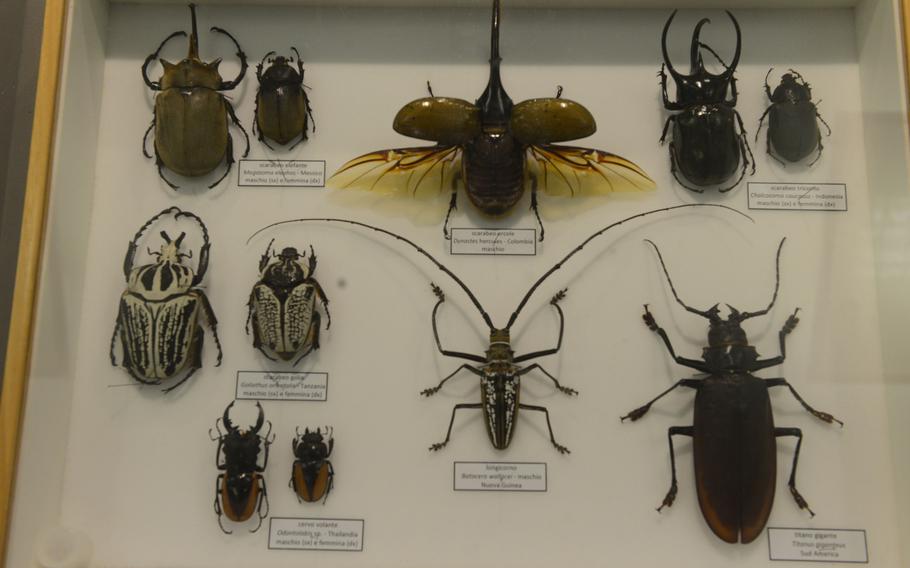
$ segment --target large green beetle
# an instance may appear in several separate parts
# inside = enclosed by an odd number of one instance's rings
[[[152,159],[146,148],[149,133],[155,129],[154,143],[155,157],[160,177],[173,189],[179,187],[164,176],[162,166],[186,177],[198,177],[210,173],[226,160],[225,173],[209,187],[214,187],[226,177],[234,162],[232,137],[229,132],[228,116],[242,132],[246,140],[245,158],[249,151],[249,137],[238,120],[231,104],[221,92],[234,89],[241,81],[247,70],[246,56],[233,36],[222,28],[212,27],[212,31],[226,35],[236,46],[241,65],[239,75],[233,81],[224,81],[219,72],[220,58],[207,63],[199,58],[197,27],[195,5],[190,3],[192,22],[188,57],[175,64],[159,59],[165,71],[158,82],[148,78],[148,67],[158,56],[165,44],[175,37],[187,35],[182,31],[174,32],[159,45],[158,49],[146,58],[141,69],[146,86],[156,92],[153,119],[143,139],[143,154]]]
[[[544,233],[538,210],[537,186],[550,195],[602,194],[617,191],[639,191],[653,189],[654,183],[638,165],[617,155],[594,149],[552,144],[591,136],[596,130],[595,119],[582,104],[561,98],[561,87],[554,98],[536,98],[515,104],[504,90],[500,75],[499,33],[500,1],[494,0],[492,20],[490,74],[487,88],[475,103],[460,99],[433,96],[419,99],[405,105],[394,119],[393,128],[403,135],[436,142],[436,146],[383,150],[369,153],[345,163],[330,180],[338,187],[356,187],[415,195],[424,187],[442,189],[451,186],[451,198],[443,230],[446,237],[449,218],[456,205],[458,180],[462,180],[470,200],[482,213],[497,216],[510,211],[530,185],[532,209],[540,226],[542,241]]]

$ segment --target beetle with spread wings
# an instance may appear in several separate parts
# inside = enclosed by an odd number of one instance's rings
[[[401,134],[438,143],[434,146],[381,150],[360,156],[343,165],[331,178],[333,186],[343,188],[353,187],[416,194],[420,190],[451,187],[452,192],[443,230],[446,237],[449,217],[456,207],[458,180],[464,184],[468,198],[484,214],[499,216],[510,210],[522,196],[526,186],[530,186],[531,205],[541,229],[540,241],[545,234],[538,210],[537,186],[550,195],[602,194],[617,191],[642,191],[654,188],[654,183],[640,167],[620,156],[596,149],[552,144],[586,137],[596,132],[595,120],[589,111],[579,103],[560,98],[561,87],[554,98],[531,99],[515,104],[504,90],[500,75],[499,35],[500,1],[494,0],[489,83],[475,104],[460,99],[431,96],[410,102],[398,112],[392,127]]]

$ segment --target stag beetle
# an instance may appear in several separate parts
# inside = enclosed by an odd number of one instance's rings
[[[773,70],[771,67],[765,77],[765,90],[771,104],[761,116],[755,138],[756,142],[765,116],[769,116],[769,124],[766,136],[767,154],[783,165],[783,160],[794,162],[802,160],[817,150],[817,155],[808,165],[814,164],[821,156],[823,149],[821,133],[816,120],[821,121],[827,129],[827,136],[831,135],[831,128],[818,112],[816,104],[812,102],[812,95],[810,86],[797,71],[791,69],[781,77],[780,83],[772,92],[768,83],[768,78]]]
[[[331,429],[327,426],[324,437],[320,427],[313,431],[306,428],[304,434],[300,434],[298,426],[296,436],[292,443],[292,449],[295,459],[292,468],[292,474],[288,485],[296,492],[299,502],[314,502],[322,498],[324,504],[333,487],[334,471],[332,464],[328,459],[332,452],[334,445],[334,440]]]
[[[110,347],[111,363],[116,366],[115,345],[119,336],[123,357],[122,365],[133,378],[144,384],[160,384],[162,380],[171,379],[183,372],[189,370],[177,383],[164,391],[170,391],[189,379],[202,365],[203,330],[199,319],[204,314],[212,333],[218,352],[216,366],[221,365],[222,351],[216,328],[217,322],[214,312],[204,292],[199,287],[207,270],[210,246],[207,228],[197,215],[171,207],[154,216],[139,229],[130,243],[123,264],[123,270],[127,283],[127,288],[122,295]],[[138,242],[148,228],[161,218],[172,213],[177,221],[182,217],[190,217],[200,226],[204,242],[200,249],[198,266],[195,272],[183,264],[183,259],[192,259],[192,253],[180,252],[185,233],[173,239],[164,231],[159,232],[164,241],[159,252],[147,251],[157,259],[154,263],[134,267]]]
[[[159,45],[158,49],[146,58],[141,69],[144,81],[151,90],[156,91],[153,119],[143,138],[143,154],[148,158],[153,158],[146,149],[149,133],[155,128],[154,146],[156,163],[160,177],[173,189],[179,188],[164,176],[162,166],[186,177],[198,177],[213,171],[222,161],[226,161],[225,173],[209,187],[214,187],[227,176],[234,162],[232,137],[229,132],[228,117],[242,132],[246,140],[246,149],[242,157],[247,157],[249,150],[249,138],[236,116],[233,107],[222,92],[234,89],[244,77],[247,67],[246,57],[235,38],[225,30],[213,26],[211,30],[227,36],[236,46],[241,68],[238,77],[231,81],[224,81],[219,73],[220,58],[208,63],[199,58],[197,27],[195,5],[190,3],[192,26],[188,57],[175,64],[159,59],[165,71],[159,81],[151,81],[148,76],[148,67],[158,56],[165,44],[173,38],[187,35],[182,31],[174,32]]]
[[[269,447],[276,437],[271,432],[271,422],[267,422],[268,428],[264,435],[258,435],[262,427],[266,422],[260,402],[256,402],[258,413],[257,421],[250,429],[242,430],[234,425],[229,417],[229,412],[234,404],[233,400],[225,409],[221,420],[227,433],[222,433],[216,419],[217,436],[213,436],[211,428],[209,432],[210,438],[218,443],[216,451],[216,467],[221,471],[216,480],[216,489],[214,507],[220,528],[227,534],[232,534],[222,524],[222,515],[234,522],[243,522],[251,518],[254,512],[259,516],[258,525],[249,532],[255,532],[260,528],[262,521],[268,514],[269,505],[265,480],[262,475],[268,463]],[[262,466],[258,465],[260,450],[263,454]]]
[[[404,106],[395,117],[392,127],[400,134],[437,143],[433,146],[375,151],[356,158],[343,165],[331,178],[337,187],[357,187],[416,195],[422,187],[429,188],[431,194],[444,191],[450,182],[451,196],[443,230],[446,237],[449,218],[457,203],[457,188],[460,179],[472,204],[485,215],[500,216],[509,211],[524,194],[526,182],[530,184],[531,208],[540,227],[542,241],[544,232],[538,209],[538,186],[551,195],[605,194],[614,191],[640,191],[654,189],[654,183],[640,167],[624,158],[601,150],[552,144],[591,136],[596,130],[595,119],[582,104],[561,98],[562,88],[558,88],[556,97],[532,99],[514,104],[501,83],[499,40],[500,0],[493,1],[490,75],[486,89],[474,103],[460,99],[434,96],[428,82],[429,97],[418,99]]]
[[[796,471],[803,432],[798,428],[775,428],[768,388],[786,386],[801,405],[814,416],[827,423],[844,424],[830,414],[812,409],[785,378],[761,379],[752,373],[781,364],[786,356],[785,339],[797,325],[799,308],[788,318],[779,333],[780,356],[763,359],[749,342],[741,323],[748,319],[767,314],[775,304],[780,284],[779,264],[784,238],[778,247],[776,261],[777,278],[771,302],[765,309],[753,312],[741,312],[730,306],[727,318],[721,318],[717,304],[705,311],[687,306],[678,296],[658,248],[653,242],[647,241],[656,251],[674,298],[684,309],[709,320],[708,346],[703,349],[702,361],[677,355],[665,330],[658,325],[646,304],[643,318],[646,325],[660,336],[673,359],[679,364],[708,375],[701,379],[682,379],[650,401],[620,418],[635,421],[648,412],[652,404],[679,386],[696,390],[693,426],[671,427],[668,432],[672,477],[671,486],[658,511],[673,504],[677,493],[677,483],[673,435],[692,436],[698,500],[704,517],[713,532],[724,541],[750,543],[759,536],[769,517],[775,494],[777,467],[776,437],[795,436],[797,440],[788,487],[798,506],[814,514],[796,487]]]
[[[253,346],[258,349],[268,358],[274,360],[268,353],[272,352],[286,362],[297,356],[294,366],[313,350],[319,349],[319,332],[321,317],[315,308],[317,298],[322,302],[327,318],[327,331],[332,323],[328,306],[328,300],[318,281],[313,276],[318,262],[312,245],[307,269],[300,260],[305,256],[292,247],[285,247],[274,262],[269,263],[272,239],[260,261],[260,281],[253,287],[248,304],[247,335],[252,322]]]
[[[263,144],[272,149],[264,138],[269,138],[283,145],[298,137],[301,138],[288,149],[292,149],[301,142],[307,140],[308,118],[313,124],[313,129],[315,133],[315,123],[309,101],[305,91],[303,63],[297,48],[291,47],[297,58],[297,70],[289,64],[293,60],[280,55],[272,59],[267,59],[276,53],[270,51],[257,66],[257,78],[259,82],[254,115],[254,133]],[[263,73],[263,67],[267,60],[271,64]]]
[[[457,409],[477,409],[483,412],[485,425],[490,442],[495,449],[506,449],[511,443],[519,409],[544,413],[551,443],[561,453],[568,453],[569,449],[555,441],[547,407],[520,403],[520,381],[522,376],[536,369],[553,383],[560,392],[569,395],[576,395],[578,391],[564,386],[537,362],[523,367],[521,363],[558,353],[561,347],[564,327],[564,314],[558,303],[565,298],[566,290],[559,290],[549,302],[556,309],[559,320],[559,332],[555,347],[515,356],[510,340],[510,330],[532,295],[541,284],[591,241],[610,229],[634,219],[657,213],[690,207],[719,207],[749,217],[729,207],[712,204],[685,204],[641,213],[613,223],[597,231],[572,250],[534,282],[511,315],[506,326],[498,329],[475,295],[461,279],[429,253],[411,240],[384,229],[356,221],[336,218],[312,218],[284,221],[267,226],[252,235],[250,241],[258,234],[279,225],[304,222],[321,222],[340,223],[358,226],[387,235],[408,245],[446,274],[461,288],[478,311],[489,330],[489,346],[484,355],[448,350],[442,346],[437,327],[437,314],[446,297],[438,285],[431,283],[431,288],[437,299],[431,318],[436,346],[442,355],[469,361],[478,365],[463,364],[433,387],[422,391],[423,396],[431,396],[440,390],[444,383],[465,369],[481,378],[481,402],[454,405],[445,440],[429,447],[434,451],[442,449],[449,441]]]
[[[739,178],[731,185],[718,190],[726,193],[742,180],[750,163],[754,175],[755,165],[742,120],[735,108],[738,96],[734,74],[741,55],[741,34],[739,24],[731,12],[726,12],[732,21],[736,31],[736,49],[731,63],[728,67],[710,46],[701,42],[699,38],[702,26],[711,21],[706,18],[699,21],[693,32],[690,49],[691,69],[688,75],[681,74],[672,66],[666,43],[669,28],[677,12],[675,9],[664,25],[661,42],[664,61],[659,72],[664,107],[671,111],[682,111],[668,116],[660,140],[661,145],[665,142],[671,122],[674,130],[669,145],[672,175],[686,189],[700,193],[705,190],[686,184],[679,175],[698,187],[721,185],[734,174],[742,160],[742,168]],[[725,69],[722,74],[712,74],[705,67],[700,49],[705,49],[714,55]],[[667,70],[673,78],[676,86],[676,101],[671,101],[667,94]],[[740,132],[735,131],[738,123]]]

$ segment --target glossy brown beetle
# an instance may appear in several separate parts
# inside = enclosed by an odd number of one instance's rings
[[[702,379],[682,379],[649,402],[620,418],[636,421],[650,410],[651,405],[677,387],[683,386],[696,390],[693,426],[671,427],[668,432],[672,477],[671,486],[658,511],[673,504],[677,493],[677,484],[673,435],[692,436],[697,493],[701,511],[712,531],[724,541],[750,543],[760,535],[769,517],[774,499],[777,473],[776,437],[791,436],[797,439],[788,487],[798,506],[814,514],[796,487],[796,472],[803,432],[798,428],[775,428],[768,388],[786,386],[803,407],[814,416],[825,422],[843,424],[830,414],[813,409],[784,378],[763,379],[752,375],[757,371],[781,364],[786,355],[785,338],[798,324],[797,310],[788,318],[779,333],[780,356],[760,359],[755,347],[750,345],[742,324],[746,319],[767,314],[775,303],[779,288],[779,261],[784,238],[777,249],[777,278],[771,302],[765,309],[753,312],[740,312],[728,304],[730,312],[726,319],[720,317],[717,304],[705,311],[689,307],[679,298],[657,246],[652,242],[675,299],[684,309],[709,320],[708,345],[703,351],[702,360],[686,358],[677,355],[665,330],[658,325],[646,305],[643,317],[645,324],[660,336],[670,354],[678,364],[709,375]]]
[[[175,64],[159,59],[165,71],[159,81],[151,81],[148,76],[148,67],[158,56],[165,44],[173,38],[187,35],[182,31],[174,32],[159,45],[158,49],[146,58],[141,69],[144,81],[151,90],[156,91],[153,119],[143,138],[143,155],[152,159],[146,148],[149,134],[154,129],[154,152],[159,175],[172,189],[179,187],[164,176],[163,166],[185,177],[199,177],[213,171],[222,161],[226,161],[225,173],[208,187],[214,187],[227,176],[234,162],[232,138],[229,131],[229,118],[242,132],[246,140],[245,158],[249,151],[249,138],[236,116],[233,107],[221,91],[233,90],[244,77],[247,67],[246,57],[235,38],[228,31],[212,26],[212,31],[226,35],[236,46],[242,69],[233,81],[224,81],[219,72],[220,58],[208,63],[199,58],[198,40],[195,4],[190,4],[192,27],[187,58]]]
[[[490,73],[487,88],[474,103],[461,99],[433,96],[419,99],[405,105],[394,119],[393,128],[402,135],[435,142],[435,146],[381,150],[358,157],[344,164],[330,180],[337,188],[355,187],[413,195],[425,188],[432,193],[452,190],[443,230],[446,237],[449,218],[456,206],[459,181],[463,183],[468,198],[479,211],[490,216],[502,216],[517,203],[529,184],[531,197],[530,207],[536,216],[543,240],[544,232],[538,209],[538,186],[548,194],[566,196],[602,194],[618,191],[640,191],[654,189],[654,183],[640,167],[620,156],[600,150],[552,144],[591,136],[596,130],[595,119],[582,104],[561,98],[561,86],[555,98],[530,99],[514,105],[501,82],[499,40],[500,0],[493,1]]]
[[[334,470],[332,464],[328,459],[333,451],[334,443],[331,428],[327,427],[324,435],[319,427],[314,432],[306,428],[303,434],[296,430],[296,436],[292,443],[292,449],[295,459],[292,468],[292,473],[289,485],[295,492],[300,502],[315,502],[322,498],[324,504],[333,487],[334,477]]]
[[[299,137],[289,150],[308,139],[307,131],[311,122],[315,133],[315,123],[308,96],[305,91],[303,62],[297,49],[293,46],[291,50],[296,54],[296,70],[289,64],[295,61],[280,55],[272,59],[267,59],[276,53],[270,51],[257,66],[257,78],[259,82],[254,115],[254,133],[263,144],[272,149],[265,139],[268,138],[282,145],[286,144]],[[263,71],[266,60],[272,64]]]
[[[765,77],[765,91],[772,104],[762,114],[756,134],[756,142],[765,117],[769,116],[769,124],[766,136],[766,148],[768,155],[783,165],[783,161],[798,162],[817,150],[817,155],[808,165],[814,164],[821,156],[824,147],[818,121],[822,122],[827,129],[827,135],[831,136],[831,128],[821,116],[812,98],[811,87],[796,70],[791,69],[781,77],[780,83],[772,92],[768,83],[768,78],[773,70],[771,67]]]
[[[269,505],[265,480],[262,475],[267,467],[269,448],[275,437],[271,432],[271,422],[267,422],[269,428],[263,436],[258,433],[266,423],[261,403],[255,402],[258,410],[257,422],[250,428],[245,430],[235,427],[228,414],[234,404],[233,400],[225,409],[220,421],[227,432],[222,433],[216,419],[216,430],[219,436],[213,436],[210,428],[209,432],[210,438],[218,443],[216,451],[216,466],[221,471],[216,480],[216,488],[214,506],[220,528],[227,534],[232,534],[222,523],[223,516],[234,522],[243,522],[249,520],[255,512],[259,516],[257,526],[249,532],[255,532],[260,528],[263,519],[268,516]],[[263,453],[262,466],[258,464],[260,452]]]

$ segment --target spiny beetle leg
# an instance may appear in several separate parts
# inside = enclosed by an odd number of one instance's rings
[[[553,432],[547,407],[532,405],[519,404],[519,408],[526,410],[532,410],[542,412],[544,413],[550,437],[551,442],[556,449],[562,454],[566,454],[571,453],[568,448],[556,442]]]
[[[786,335],[793,331],[800,320],[797,316],[800,308],[796,308],[792,315],[788,317],[781,331],[781,333]]]
[[[437,451],[445,447],[449,441],[457,410],[462,409],[482,409],[482,403],[463,403],[454,406],[453,408],[449,426],[444,441],[440,443],[434,443],[429,448],[430,451]]]
[[[475,368],[468,364],[463,364],[443,379],[434,387],[422,390],[420,394],[427,397],[434,394],[440,390],[444,383],[453,377],[459,372],[464,369],[468,370],[479,376],[483,377],[483,372],[480,370]]]
[[[645,312],[642,317],[645,323],[651,330],[656,332],[660,336],[673,359],[680,365],[691,368],[704,373],[711,373],[704,360],[698,360],[682,357],[677,355],[667,334],[656,322],[653,316],[650,312],[647,304],[644,304]]]
[[[673,385],[642,406],[633,410],[626,415],[621,417],[621,421],[623,422],[627,419],[634,421],[639,419],[650,410],[650,407],[657,401],[675,389],[681,386],[697,389],[701,386],[701,379],[681,379]]]
[[[529,360],[557,353],[561,348],[564,332],[564,314],[561,308],[558,304],[566,295],[567,289],[562,289],[554,295],[549,303],[557,310],[559,318],[559,333],[557,341],[557,345],[553,348],[534,352],[513,357],[513,362],[517,364]]]
[[[801,430],[797,428],[775,428],[775,437],[788,436],[792,436],[798,439],[794,454],[790,477],[788,482],[788,486],[792,496],[800,508],[807,510],[813,518],[815,514],[811,509],[806,501],[799,492],[796,487],[796,473],[799,455],[803,438]]]
[[[522,376],[535,369],[540,371],[550,379],[561,392],[568,395],[578,395],[578,391],[572,388],[562,386],[558,380],[541,366],[539,364],[535,363],[518,371],[518,375]]]
[[[837,422],[842,428],[844,423],[829,413],[817,410],[807,403],[789,382],[784,378],[765,379],[767,387],[786,386],[801,405],[811,414],[817,418],[829,424]]]
[[[677,427],[668,428],[668,439],[670,455],[672,476],[671,481],[671,486],[663,500],[661,506],[657,508],[657,512],[661,512],[663,508],[672,506],[676,498],[678,487],[676,472],[675,455],[672,436],[677,435],[694,436],[694,427],[690,426],[686,427]]]

